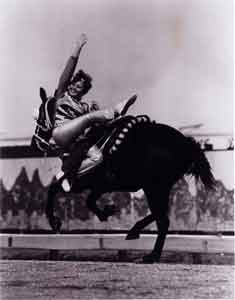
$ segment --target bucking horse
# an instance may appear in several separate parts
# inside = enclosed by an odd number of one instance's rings
[[[81,176],[78,171],[74,176],[71,192],[79,195],[85,188],[90,190],[86,202],[88,209],[94,213],[101,222],[107,221],[109,216],[115,213],[113,206],[106,205],[102,210],[96,202],[104,193],[117,191],[134,192],[142,189],[146,196],[150,212],[146,217],[136,223],[128,232],[126,239],[134,239],[139,238],[141,230],[152,222],[157,221],[158,234],[152,251],[141,259],[145,263],[159,262],[170,223],[168,215],[169,207],[169,195],[174,184],[186,174],[194,176],[196,180],[200,180],[206,189],[212,189],[215,181],[207,158],[199,143],[193,138],[185,135],[173,127],[153,121],[146,115],[139,115],[135,116],[126,114],[115,119],[111,122],[94,127],[94,143],[99,146],[103,153],[103,162],[92,171]],[[47,97],[45,90],[41,88],[40,93],[42,101],[39,111],[35,132],[32,141],[32,145],[43,151],[51,147],[50,141],[52,126],[50,117],[53,113],[54,106],[56,99],[52,97]],[[60,232],[61,222],[54,210],[56,194],[64,192],[59,179],[51,183],[49,187],[46,208],[46,216],[54,232]]]

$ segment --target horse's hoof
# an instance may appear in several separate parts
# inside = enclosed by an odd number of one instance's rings
[[[143,264],[143,258],[136,258],[136,260],[135,258],[133,262],[137,264]]]
[[[125,240],[129,240],[138,239],[140,238],[140,234],[135,232],[130,232],[126,235]]]
[[[135,263],[145,264],[149,264],[158,263],[160,259],[158,255],[154,254],[151,253],[151,254],[143,256],[141,259],[137,259],[136,258]]]
[[[62,224],[61,220],[58,218],[60,217],[54,216],[50,218],[49,222],[52,229],[55,233],[61,232],[60,231]]]

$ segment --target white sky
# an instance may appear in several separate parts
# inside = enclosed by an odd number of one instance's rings
[[[138,101],[131,113],[149,114],[154,120],[178,127],[189,124],[204,123],[199,132],[232,132],[233,93],[232,4],[233,0],[36,0],[0,0],[0,105],[1,109],[0,136],[17,137],[30,136],[34,129],[32,110],[40,104],[38,92],[40,86],[44,86],[50,94],[54,92],[60,74],[77,38],[84,31],[88,37],[88,44],[84,47],[80,60],[80,67],[91,74],[93,78],[93,90],[86,95],[89,100],[96,100],[104,106],[109,106],[134,94],[138,93]]]

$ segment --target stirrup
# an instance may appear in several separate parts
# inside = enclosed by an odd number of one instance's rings
[[[87,174],[94,170],[94,169],[100,165],[103,161],[103,157],[102,157],[98,160],[100,161],[97,161],[93,164],[92,165],[88,165],[87,167],[79,169],[77,173],[78,178],[79,177]]]

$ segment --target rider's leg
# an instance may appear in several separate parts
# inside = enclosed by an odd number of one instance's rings
[[[107,110],[101,110],[89,113],[79,117],[72,120],[70,120],[54,128],[52,135],[57,145],[61,147],[67,147],[79,136],[84,133],[85,129],[98,122],[106,122],[104,121],[112,120],[114,116],[114,111],[113,109]]]
[[[78,140],[80,141],[75,143],[68,149],[68,153],[63,154],[61,171],[56,175],[57,180],[61,180],[61,184],[64,190],[64,191],[69,192],[71,188],[71,184],[70,183],[75,175],[76,171],[79,169],[84,158],[90,147],[90,143],[88,139],[85,137]]]
[[[125,113],[128,109],[136,100],[136,96],[134,96],[129,99],[121,102],[114,107],[114,109],[108,109],[95,111],[84,115],[69,121],[57,127],[55,127],[52,134],[55,141],[58,145],[62,147],[66,147],[70,145],[72,141],[73,141],[84,132],[85,129],[98,122],[105,122],[113,119],[116,113],[117,115]]]
[[[137,98],[137,96],[135,95],[133,96],[127,100],[125,100],[117,104],[114,108],[115,113],[118,115],[125,115],[128,110],[130,106],[134,104]]]
[[[103,156],[101,152],[97,147],[98,146],[94,145],[88,150],[86,158],[81,162],[76,163],[77,158],[75,155],[73,160],[71,156],[71,158],[68,158],[70,166],[69,170],[68,167],[68,163],[66,169],[61,168],[63,169],[56,175],[57,180],[62,180],[61,184],[65,192],[69,192],[71,189],[71,184],[70,182],[76,174],[78,171],[78,175],[83,175],[85,174],[100,164],[103,160]]]
[[[62,167],[60,172],[56,176],[57,180],[61,180],[61,184],[65,192],[69,192],[71,189],[71,183],[74,177],[77,173],[83,175],[98,165],[103,161],[103,156],[101,152],[96,145],[90,146],[91,142],[86,138],[79,140],[79,142],[74,144],[72,150],[70,151],[68,156],[63,159]]]
[[[79,117],[73,120],[71,120],[59,126],[54,128],[52,135],[57,145],[63,148],[69,147],[72,142],[80,135],[83,134],[84,130],[90,126],[94,122],[100,122],[114,118],[114,110],[99,110]],[[68,168],[66,167],[59,172],[56,177],[57,179],[62,181],[62,186],[65,191],[70,191],[70,185],[66,173],[70,171],[70,166]],[[76,165],[78,169],[80,165],[73,162],[73,158],[69,159],[69,160],[67,165]],[[97,156],[95,154],[95,162]],[[89,163],[93,162],[91,160]],[[95,152],[90,152],[93,153]]]

